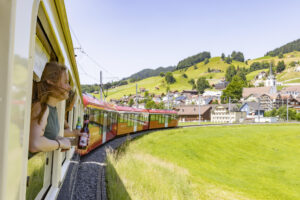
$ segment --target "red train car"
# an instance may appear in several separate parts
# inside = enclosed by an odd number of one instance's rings
[[[148,118],[149,114],[147,109],[141,109],[128,107],[120,106],[116,106],[116,110],[118,111],[118,120],[117,131],[117,135],[121,135],[149,129],[148,128]]]
[[[114,106],[105,102],[100,101],[91,96],[83,94],[83,101],[85,108],[85,113],[89,115],[89,119],[90,141],[88,146],[86,150],[78,150],[78,153],[82,155],[86,154],[95,148],[119,135],[122,135],[150,129],[173,127],[177,126],[178,122],[177,112],[172,110],[151,110],[134,108],[130,107],[120,106]]]
[[[92,97],[87,95],[83,95],[83,101],[85,108],[85,113],[89,115],[89,121],[90,139],[89,144],[86,150],[78,150],[78,152],[82,155],[86,154],[93,149],[108,141],[109,140],[113,139],[117,134],[117,113],[114,107],[108,103],[102,102]]]
[[[148,110],[150,116],[149,125],[149,129],[163,128],[172,127],[176,127],[178,124],[178,116],[176,111],[172,110]]]

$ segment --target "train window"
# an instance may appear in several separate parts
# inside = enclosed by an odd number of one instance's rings
[[[120,123],[123,123],[124,121],[123,114],[119,114]]]

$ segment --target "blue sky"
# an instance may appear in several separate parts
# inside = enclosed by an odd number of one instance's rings
[[[182,59],[203,51],[210,51],[212,56],[220,56],[223,51],[228,56],[233,50],[242,51],[247,59],[261,57],[268,51],[287,43],[300,38],[300,1],[294,0],[279,1],[275,0],[248,0],[225,0],[140,0],[67,0],[65,3],[70,27],[77,37],[79,42],[75,38],[73,33],[73,42],[75,47],[82,46],[85,52],[98,63],[99,67],[85,55],[76,50],[81,82],[85,84],[98,83],[100,66],[103,70],[104,82],[111,81],[114,77],[122,78],[146,68],[156,68],[162,66],[176,65]]]

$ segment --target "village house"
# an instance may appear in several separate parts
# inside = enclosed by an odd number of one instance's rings
[[[255,76],[255,80],[261,80],[267,76],[267,73],[264,71],[261,72],[257,75]]]
[[[146,89],[142,87],[140,87],[139,90],[141,92],[146,92]]]
[[[238,106],[234,104],[228,105],[230,104],[221,104],[223,105],[218,105],[211,109],[211,122],[214,123],[230,123],[243,122],[246,118],[246,112],[239,111]]]
[[[185,96],[190,95],[197,95],[198,93],[198,91],[196,90],[184,90],[180,93]]]
[[[229,83],[228,81],[223,81],[225,80],[218,82],[220,83],[214,84],[214,88],[218,90],[222,90],[226,88]]]
[[[289,94],[293,96],[295,98],[300,97],[300,85],[294,85],[296,86],[291,86],[284,88],[281,90],[281,94]]]
[[[261,107],[259,103],[260,102],[246,102],[241,106],[240,111],[245,112],[246,112],[246,116],[248,119],[252,119],[257,117],[260,116],[258,117],[263,117],[264,115],[264,111]]]
[[[179,105],[181,106],[177,107],[178,112],[179,120],[184,122],[191,121],[198,121],[199,119],[199,106],[197,105]],[[206,105],[204,106],[200,106],[200,109],[201,121],[210,121],[211,118],[210,118],[212,106],[210,105]]]
[[[214,97],[221,97],[223,92],[221,91],[214,91],[206,90],[203,94],[202,96],[206,96],[205,97],[207,96]]]

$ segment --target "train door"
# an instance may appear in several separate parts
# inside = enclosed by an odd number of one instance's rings
[[[138,121],[139,117],[138,119],[139,115],[137,114],[133,114],[134,126],[134,130],[132,131],[137,132]]]
[[[168,126],[168,124],[169,120],[168,122],[169,118],[169,115],[165,115],[165,128],[169,127]]]
[[[107,112],[104,112],[104,114],[103,118],[104,116],[103,121],[103,129],[102,140],[102,144],[106,142],[106,138],[107,128]]]

